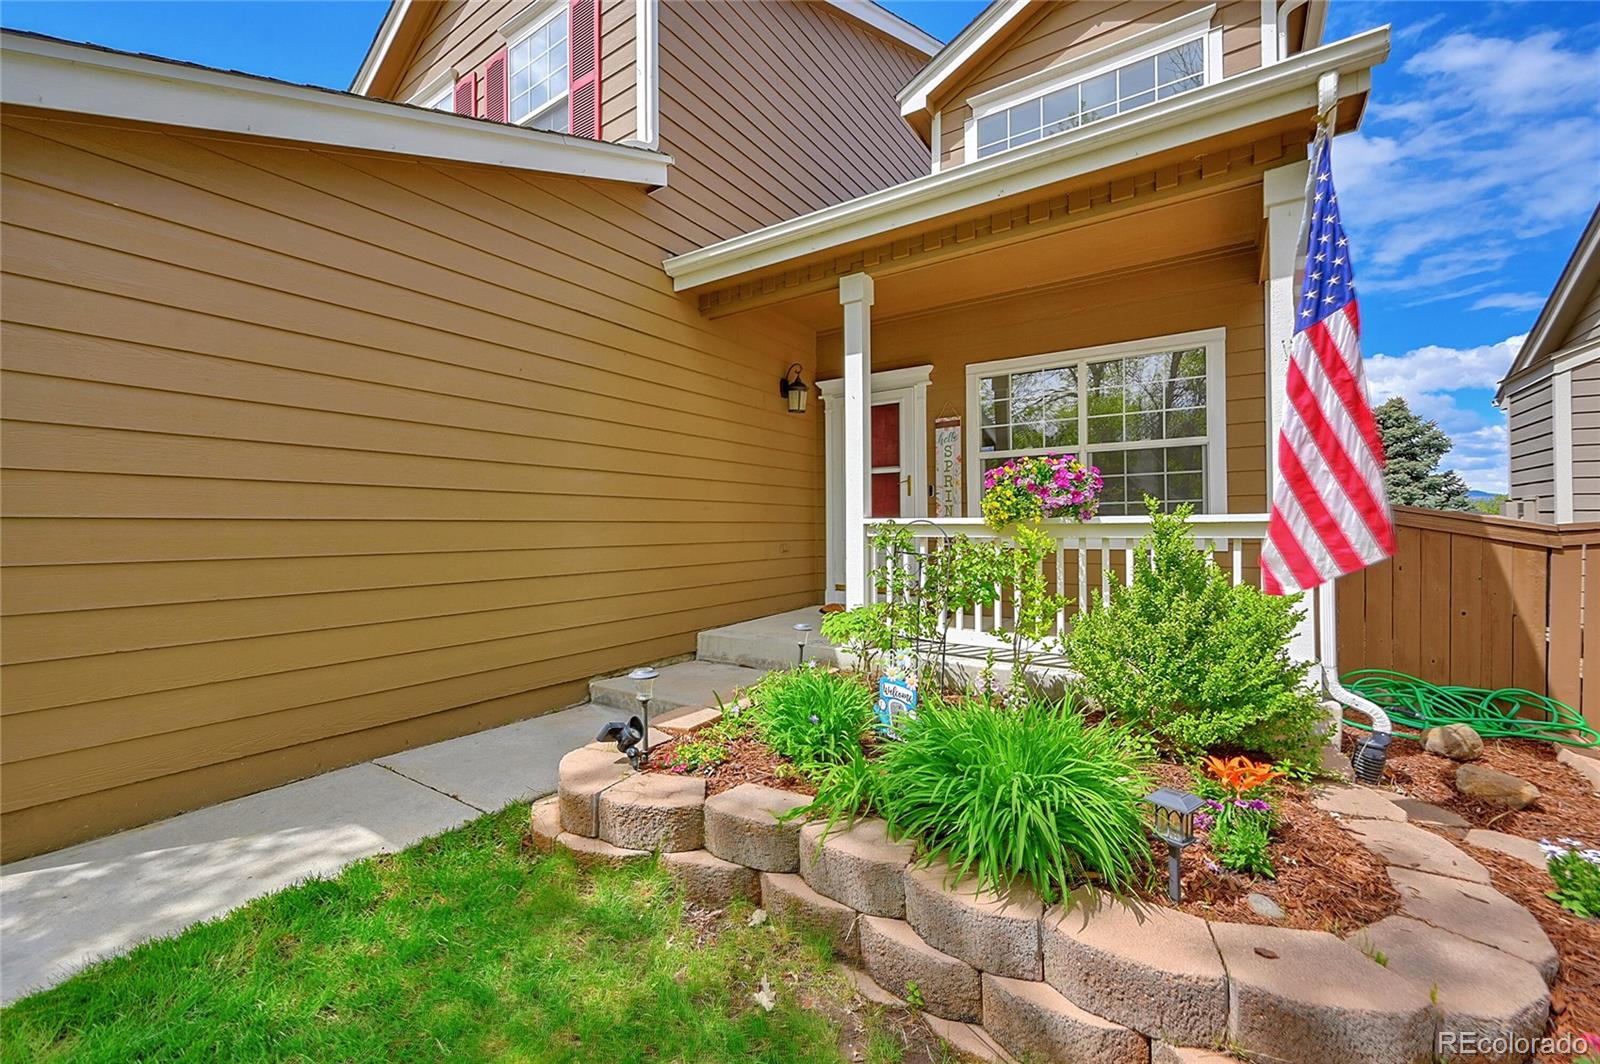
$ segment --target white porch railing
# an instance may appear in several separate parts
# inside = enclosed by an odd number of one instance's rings
[[[1047,520],[1042,527],[1055,546],[1043,565],[1046,585],[1058,596],[1071,596],[1071,602],[1057,613],[1052,635],[1065,634],[1074,615],[1108,599],[1114,582],[1131,583],[1138,541],[1152,530],[1147,516],[1109,516],[1085,522]],[[1193,515],[1189,521],[1198,544],[1212,552],[1214,560],[1236,583],[1259,580],[1257,561],[1269,518],[1266,514]],[[870,566],[879,570],[899,563],[885,558],[871,541],[878,529],[894,522],[910,531],[916,552],[925,556],[939,549],[943,539],[965,534],[971,540],[1006,539],[977,518],[905,519],[873,519],[865,522]],[[1014,627],[1019,612],[1014,587],[1008,581],[996,599],[956,613],[949,620],[947,639],[952,643],[989,647],[1010,646],[994,634]],[[884,601],[884,590],[870,579],[863,598],[866,603]]]

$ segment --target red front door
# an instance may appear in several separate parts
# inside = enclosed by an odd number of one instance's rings
[[[874,405],[871,409],[871,462],[872,466],[871,517],[901,517],[903,493],[906,476],[901,466],[901,404],[897,401]]]

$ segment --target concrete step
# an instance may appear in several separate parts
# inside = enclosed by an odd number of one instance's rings
[[[736,691],[759,680],[766,670],[724,663],[695,660],[667,666],[660,669],[650,707],[653,723],[662,721],[675,711],[708,706],[716,707],[719,695],[723,701],[731,701]],[[634,683],[624,675],[591,680],[589,697],[594,704],[629,714],[638,712]]]
[[[794,624],[802,623],[811,625],[805,658],[830,665],[838,664],[837,651],[821,637],[820,628],[823,615],[816,605],[700,632],[697,641],[697,658],[702,661],[745,666],[767,670],[791,667],[798,662],[799,652]]]

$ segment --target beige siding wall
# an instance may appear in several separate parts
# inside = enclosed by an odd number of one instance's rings
[[[1600,339],[1600,286],[1596,286],[1579,313],[1568,335],[1562,342],[1562,347],[1570,347]]]
[[[4,516],[0,832],[9,859],[409,746],[517,719],[582,699],[588,677],[692,650],[699,629],[817,601],[823,578],[818,416],[785,414],[774,383],[791,360],[813,369],[814,336],[772,316],[708,322],[672,290],[658,263],[678,240],[670,211],[641,190],[576,180],[70,122],[13,112],[4,116],[3,404]]]
[[[1508,412],[1510,463],[1508,496],[1513,499],[1536,499],[1538,519],[1548,521],[1555,520],[1553,473],[1554,460],[1551,381],[1547,378],[1536,385],[1508,395]]]
[[[1573,484],[1574,494],[1573,520],[1578,521],[1600,521],[1600,360],[1595,360],[1572,369]]]
[[[637,123],[636,0],[604,0],[601,12],[601,139],[614,142],[635,139],[637,135]]]
[[[695,247],[843,201],[927,173],[928,150],[899,115],[894,93],[922,66],[922,57],[818,3],[736,3],[665,0],[660,7],[662,145],[677,161],[668,186],[653,195],[684,218],[683,237]]]
[[[1207,5],[1196,0],[1125,0],[1111,3],[1098,0],[1068,0],[1045,5],[988,63],[942,93],[941,167],[961,164],[964,153],[964,127],[973,112],[966,102],[969,98],[1116,43],[1132,35]],[[1228,0],[1218,5],[1213,24],[1223,25],[1224,76],[1242,73],[1260,65],[1260,0]]]
[[[1266,505],[1263,304],[1254,252],[1170,266],[901,319],[874,322],[872,336],[874,371],[927,364],[933,367],[928,391],[929,461],[932,470],[932,423],[935,418],[952,412],[966,419],[966,365],[1220,327],[1226,329],[1228,510],[1260,514]],[[833,330],[817,336],[819,380],[837,377],[841,374],[841,333]],[[963,455],[966,464],[977,456]]]

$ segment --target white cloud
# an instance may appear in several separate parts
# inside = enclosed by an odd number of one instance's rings
[[[1533,310],[1542,307],[1546,301],[1546,296],[1536,292],[1502,293],[1482,298],[1472,304],[1471,309],[1476,310],[1486,309]]]

